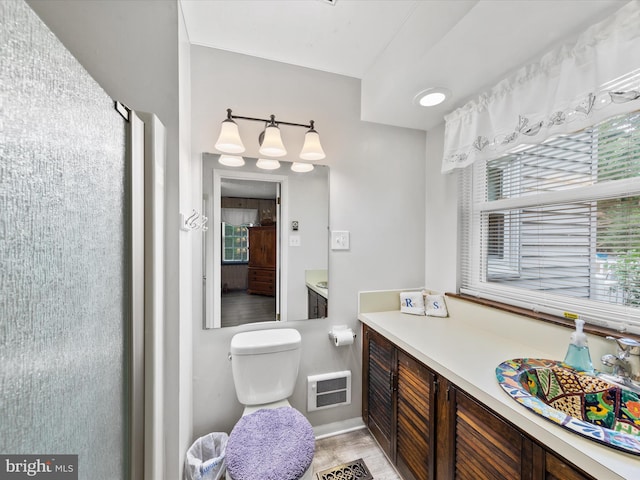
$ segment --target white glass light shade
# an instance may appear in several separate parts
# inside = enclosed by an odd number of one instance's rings
[[[273,157],[281,157],[287,154],[287,152],[282,142],[280,130],[277,126],[267,126],[264,132],[264,137],[259,152],[263,155]]]
[[[220,134],[214,147],[221,152],[235,154],[245,152],[245,147],[240,137],[237,124],[232,120],[226,120],[222,121]]]
[[[269,159],[259,158],[256,163],[256,167],[267,170],[274,170],[280,168],[280,162],[277,160],[273,159]]]
[[[324,159],[326,156],[321,146],[319,137],[318,133],[314,130],[309,130],[305,135],[305,139],[303,147],[299,157],[304,160],[308,160],[312,161]]]
[[[309,163],[294,162],[291,167],[291,170],[295,172],[302,173],[310,172],[314,169],[314,165]]]
[[[225,155],[221,155],[219,158],[219,163],[226,166],[237,167],[244,166],[245,162],[242,156]]]

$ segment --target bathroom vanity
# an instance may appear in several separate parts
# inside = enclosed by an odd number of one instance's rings
[[[305,270],[305,283],[307,291],[308,319],[320,318],[324,318],[328,316],[328,273],[326,269],[322,270]]]
[[[308,319],[323,318],[327,317],[328,309],[328,303],[327,299],[316,290],[309,287],[307,287],[308,301]]]
[[[445,377],[436,373],[368,326],[363,324],[363,415],[365,423],[385,452],[406,480],[418,480],[463,478],[520,479],[541,480],[546,479],[585,480],[594,478],[557,455],[480,403]]]
[[[523,342],[522,332],[531,325],[512,325],[519,319],[507,318],[514,331],[520,331],[520,339],[481,321],[482,315],[502,316],[462,300],[447,298],[450,317],[440,318],[404,314],[389,307],[389,301],[397,296],[397,291],[381,301],[377,291],[377,295],[364,301],[361,293],[359,319],[362,323],[363,383],[363,417],[365,423],[405,480],[476,479],[480,478],[541,480],[546,479],[580,480],[591,479],[607,480],[640,478],[640,457],[600,445],[537,416],[511,399],[499,386],[495,376],[495,368],[502,360],[522,355],[534,358],[555,357],[555,346],[548,342],[538,349]],[[530,342],[534,342],[538,332],[531,331]]]

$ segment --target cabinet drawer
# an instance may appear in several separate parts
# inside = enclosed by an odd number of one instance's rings
[[[267,283],[271,282],[275,282],[275,270],[250,268],[248,273],[249,277],[249,281],[267,282]]]
[[[248,294],[258,294],[271,296],[275,296],[275,290],[273,285],[269,284],[255,283],[257,284],[250,284],[248,290]]]
[[[275,285],[276,273],[274,269],[253,268],[249,267],[248,272],[248,293],[253,294],[258,294],[271,296],[275,296]]]

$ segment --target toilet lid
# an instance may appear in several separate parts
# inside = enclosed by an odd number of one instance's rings
[[[241,418],[230,434],[226,450],[226,460],[228,472],[234,480],[296,480],[303,476],[312,463],[315,445],[313,430],[309,422],[300,412],[291,407],[282,407],[271,409],[262,409]]]

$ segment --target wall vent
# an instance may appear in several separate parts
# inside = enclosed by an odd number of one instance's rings
[[[351,403],[351,371],[341,371],[311,376],[307,376],[308,390],[308,403],[307,410],[312,411],[334,407],[342,405],[347,405]]]

